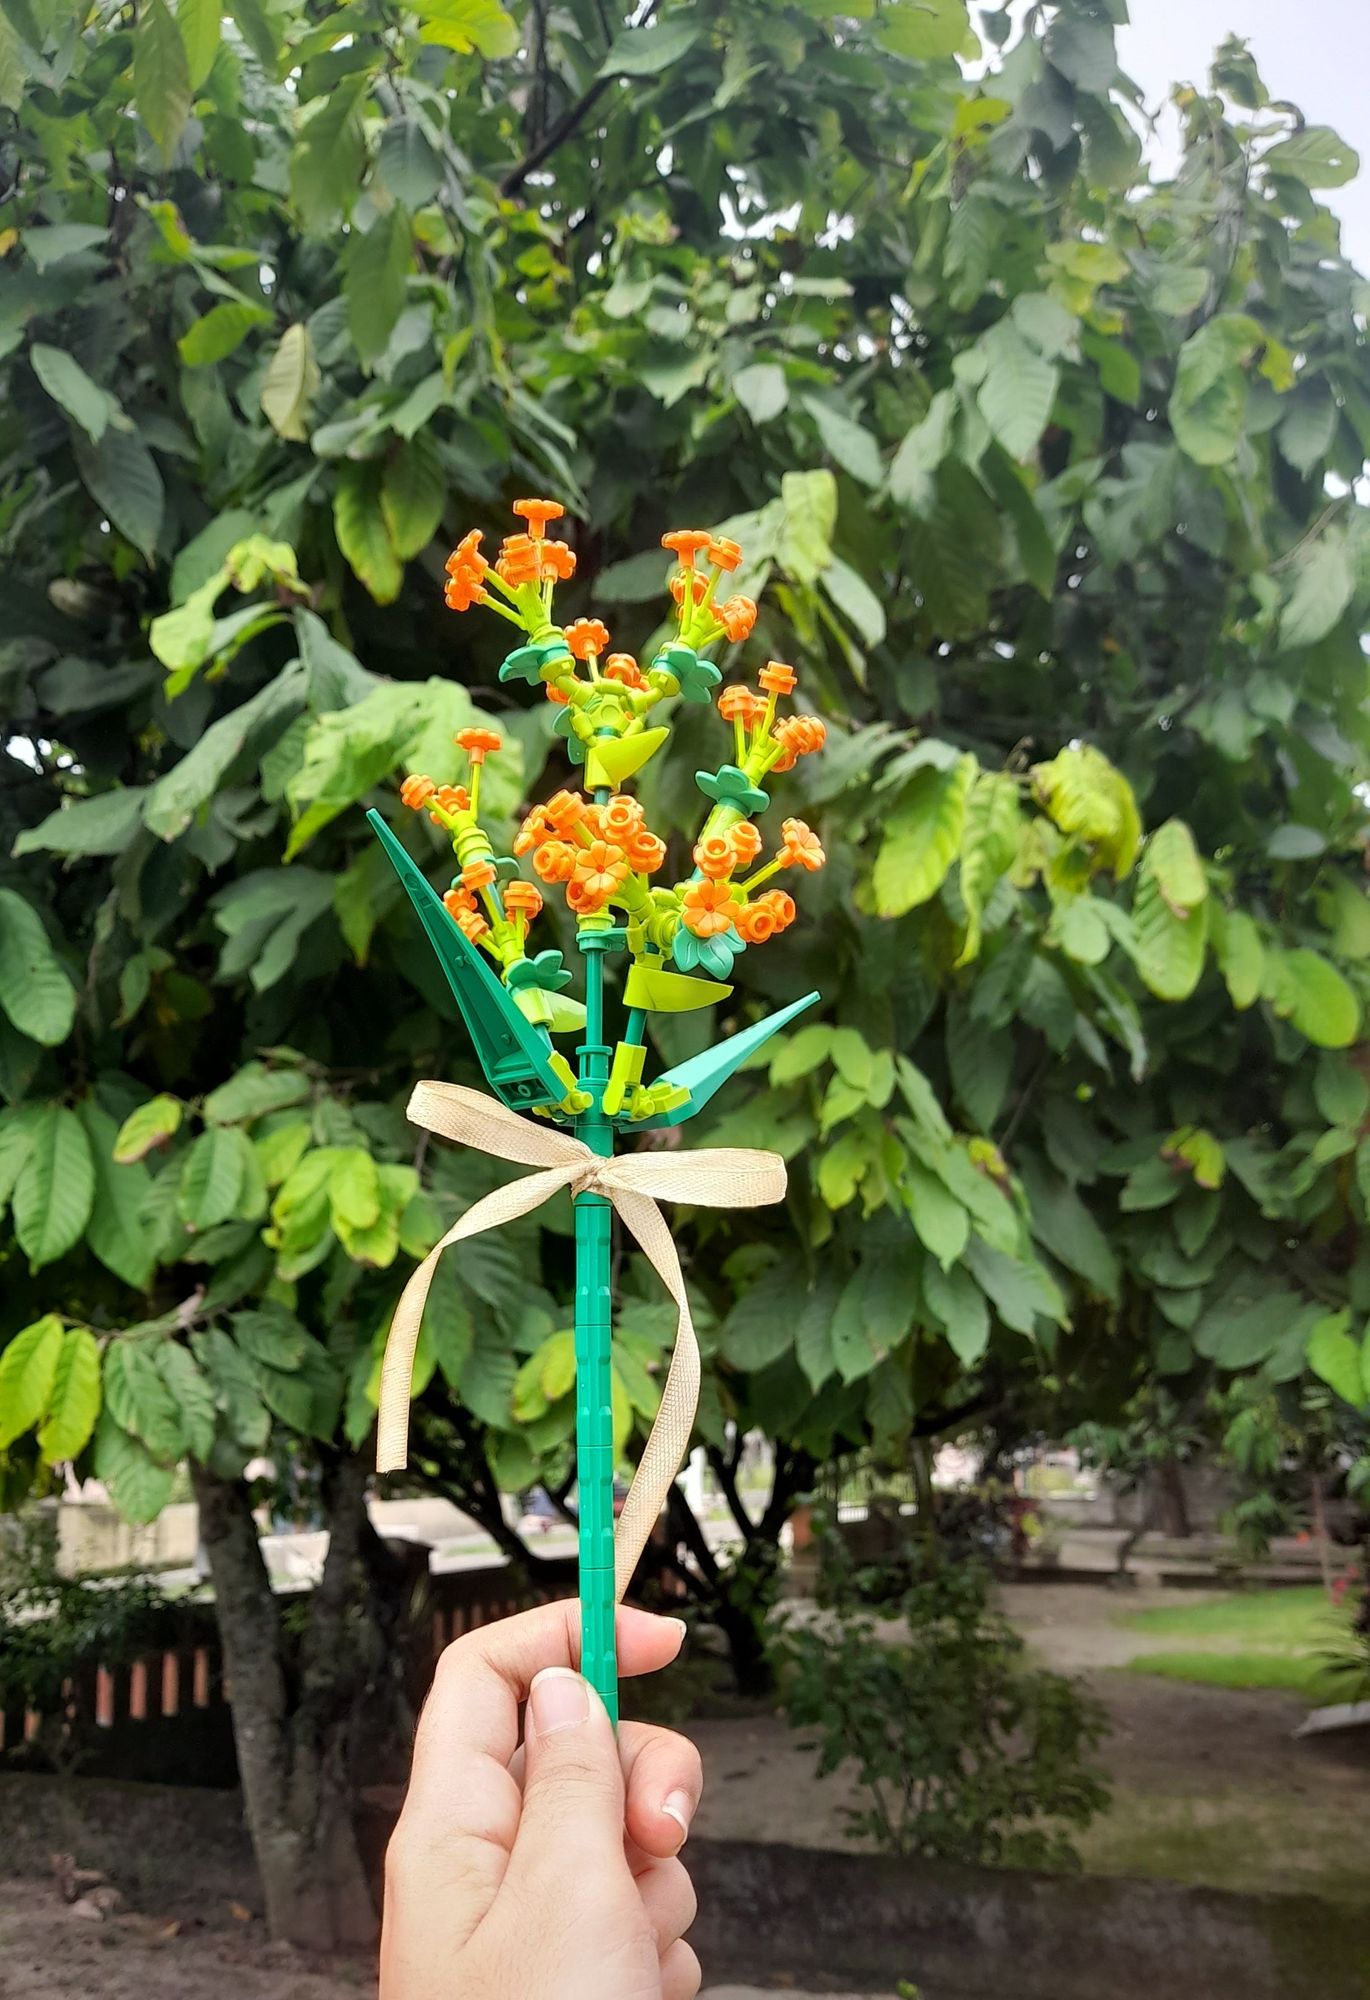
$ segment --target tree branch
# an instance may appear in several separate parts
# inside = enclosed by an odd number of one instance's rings
[[[500,193],[509,198],[520,191],[530,174],[536,171],[579,129],[606,91],[619,80],[615,74],[599,77],[548,129],[500,182]],[[637,24],[638,28],[646,27],[656,11],[657,0],[653,0]]]

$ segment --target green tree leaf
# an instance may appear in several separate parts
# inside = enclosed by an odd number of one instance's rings
[[[55,1372],[38,1436],[39,1449],[46,1464],[76,1459],[91,1437],[102,1403],[100,1351],[94,1336],[84,1327],[69,1327],[63,1335],[57,1353]],[[4,1406],[4,1385],[0,1380],[0,1406]]]
[[[885,822],[885,836],[874,866],[873,884],[877,909],[882,916],[900,916],[936,894],[960,848],[965,828],[968,797],[977,768],[975,758],[963,755],[947,770],[925,767],[917,772]]]
[[[304,443],[308,437],[307,422],[310,406],[320,387],[322,376],[314,355],[308,328],[298,321],[286,329],[277,345],[262,382],[259,403],[273,429],[282,439]]]
[[[1050,418],[1059,379],[1057,368],[1030,346],[1007,317],[999,321],[980,341],[979,350],[985,369],[977,391],[979,405],[992,432],[1011,459],[1022,460],[1034,450]]]
[[[121,1165],[143,1160],[154,1148],[162,1145],[179,1130],[185,1109],[179,1100],[167,1094],[160,1094],[132,1112],[119,1129],[112,1148],[112,1158]]]
[[[86,1135],[75,1113],[62,1105],[46,1104],[33,1127],[30,1149],[13,1189],[12,1206],[15,1235],[33,1271],[58,1260],[80,1240],[90,1217],[95,1185],[94,1168]]]
[[[1289,1019],[1305,1038],[1321,1048],[1344,1048],[1353,1042],[1360,1026],[1360,1004],[1346,980],[1324,956],[1302,946],[1292,950],[1268,951],[1265,960],[1265,993],[1279,1017]]]
[[[403,580],[403,565],[391,540],[381,502],[383,472],[377,463],[346,465],[340,476],[334,497],[334,526],[340,548],[351,568],[378,604],[390,604],[398,596]]]
[[[167,1383],[159,1363],[161,1349],[168,1344],[166,1336],[150,1337],[124,1337],[110,1342],[104,1359],[104,1396],[109,1415],[126,1431],[138,1438],[158,1461],[174,1463],[185,1450],[185,1436],[178,1401]]]
[[[86,1234],[91,1248],[106,1268],[139,1291],[147,1288],[156,1264],[152,1236],[143,1219],[143,1204],[150,1178],[141,1166],[116,1163],[115,1147],[122,1134],[113,1119],[89,1096],[78,1103],[77,1112],[87,1136],[94,1175],[94,1192]]]
[[[908,1209],[918,1238],[946,1270],[958,1261],[966,1247],[970,1229],[970,1219],[965,1209],[932,1173],[912,1159],[905,1168],[905,1190]]]
[[[173,1468],[159,1465],[143,1443],[123,1429],[106,1408],[100,1415],[94,1442],[94,1473],[106,1487],[118,1511],[133,1524],[153,1521],[171,1496],[175,1475]]]
[[[367,75],[344,76],[335,88],[309,106],[290,163],[291,192],[306,230],[320,232],[340,215],[349,215],[359,190],[366,158],[362,124],[362,110],[369,83]]]
[[[398,204],[376,220],[364,235],[353,235],[344,286],[350,327],[359,357],[369,367],[384,353],[405,301],[406,279],[411,259],[411,229],[407,210]]]
[[[1328,527],[1319,538],[1302,548],[1295,559],[1289,596],[1281,614],[1279,631],[1281,644],[1288,649],[1315,645],[1333,630],[1350,603],[1356,585],[1342,536]]]
[[[198,1137],[187,1152],[180,1179],[177,1207],[182,1218],[193,1231],[205,1231],[236,1214],[244,1189],[249,1143],[237,1128],[210,1124]]]
[[[178,354],[186,367],[199,368],[217,364],[231,355],[254,328],[271,322],[272,314],[268,308],[243,301],[221,301],[200,317],[177,341]]]
[[[76,991],[56,956],[37,912],[13,889],[0,888],[0,1007],[19,1031],[45,1046],[57,1046],[70,1034],[75,1017]]]
[[[133,82],[138,113],[165,160],[169,159],[186,125],[192,103],[186,46],[165,0],[147,0],[139,7],[133,42]]]
[[[788,402],[788,384],[784,369],[778,362],[757,362],[740,369],[732,378],[732,391],[751,422],[759,426],[767,423],[784,412]]]
[[[203,1463],[209,1460],[213,1447],[216,1428],[216,1403],[213,1389],[187,1347],[175,1340],[166,1340],[158,1345],[155,1358],[164,1383],[175,1405],[188,1454]]]
[[[922,1280],[923,1296],[929,1310],[940,1323],[959,1362],[967,1370],[974,1368],[988,1348],[990,1333],[989,1314],[984,1292],[960,1263],[944,1271],[935,1262],[924,1265]]]
[[[156,462],[139,435],[110,426],[95,447],[83,439],[76,440],[75,459],[81,477],[89,493],[120,533],[151,563],[154,558],[163,523],[165,507],[165,490]]]
[[[99,445],[111,420],[122,414],[117,398],[96,384],[70,353],[42,343],[34,343],[28,352],[34,371],[49,396],[83,429],[92,446]]]
[[[49,1408],[64,1342],[63,1324],[58,1314],[50,1313],[16,1333],[0,1353],[0,1451],[39,1423]]]
[[[1247,315],[1224,313],[1209,320],[1187,339],[1181,351],[1168,413],[1176,440],[1191,459],[1202,465],[1221,465],[1230,462],[1241,438],[1246,414],[1247,390],[1245,365],[1264,338],[1261,327]]]
[[[1310,188],[1329,188],[1343,186],[1357,175],[1360,164],[1359,155],[1328,126],[1304,125],[1296,134],[1271,146],[1264,155],[1264,163],[1268,171],[1295,179]]]
[[[175,23],[185,47],[188,85],[191,93],[198,92],[209,76],[220,44],[222,7],[219,0],[176,0]]]
[[[386,461],[380,492],[380,504],[386,530],[395,553],[403,562],[420,554],[432,540],[440,524],[445,496],[445,483],[440,456],[430,441],[421,434]]]
[[[976,45],[964,0],[898,0],[897,4],[885,6],[878,16],[877,34],[883,46],[893,54],[919,62],[972,53]]]

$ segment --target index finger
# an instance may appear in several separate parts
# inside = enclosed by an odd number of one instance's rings
[[[580,1656],[580,1606],[575,1600],[549,1604],[462,1636],[443,1651],[418,1728],[406,1812],[435,1813],[449,1821],[456,1805],[452,1775],[460,1769],[465,1786],[472,1760],[492,1760],[505,1775],[519,1739],[519,1709],[536,1674],[548,1666],[578,1668]],[[678,1652],[686,1630],[682,1622],[620,1605],[615,1618],[620,1675],[630,1678],[668,1665]]]

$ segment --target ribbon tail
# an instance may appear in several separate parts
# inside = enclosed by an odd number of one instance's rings
[[[615,1599],[622,1600],[688,1449],[697,1409],[701,1375],[700,1354],[679,1259],[670,1230],[656,1202],[647,1195],[619,1187],[612,1190],[612,1200],[623,1221],[653,1265],[676,1306],[678,1316],[675,1342],[661,1401],[617,1525],[615,1535]]]
[[[491,1192],[465,1212],[412,1273],[397,1304],[388,1335],[382,1366],[378,1414],[376,1468],[381,1473],[402,1469],[407,1463],[409,1417],[414,1360],[427,1298],[439,1260],[447,1249],[463,1239],[515,1220],[537,1208],[570,1183],[579,1169],[579,1163],[549,1168]]]

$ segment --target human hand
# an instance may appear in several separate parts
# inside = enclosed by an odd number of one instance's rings
[[[379,2000],[692,2000],[701,1983],[698,1959],[683,1939],[697,1908],[688,1875],[677,1858],[703,1787],[698,1751],[685,1738],[664,1729],[624,1722],[616,1740],[603,1703],[570,1664],[579,1657],[579,1606],[560,1602],[476,1631],[444,1650],[419,1726],[407,1799],[387,1853]],[[638,1675],[670,1664],[684,1637],[680,1621],[619,1607],[616,1630],[621,1675]],[[519,1748],[519,1704],[527,1699],[525,1741]]]

